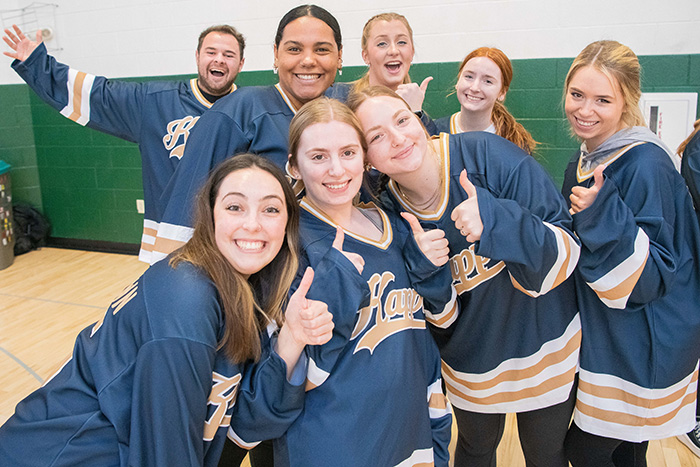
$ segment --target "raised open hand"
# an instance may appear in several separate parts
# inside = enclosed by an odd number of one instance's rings
[[[22,61],[29,57],[34,50],[42,41],[41,30],[37,30],[36,35],[36,41],[33,41],[26,37],[19,27],[17,25],[13,25],[14,33],[9,29],[4,29],[5,35],[3,39],[14,52],[2,52],[7,56]]]

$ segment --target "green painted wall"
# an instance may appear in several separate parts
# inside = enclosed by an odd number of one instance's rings
[[[136,199],[143,198],[140,155],[136,145],[75,124],[41,101],[31,92],[31,106],[44,214],[48,217],[52,225],[52,237],[127,243],[139,243],[144,215],[136,213]]]
[[[6,85],[0,87],[0,147],[0,159],[11,165],[12,193],[15,202],[25,202],[41,208],[42,202],[35,146],[34,133],[32,123],[30,101],[30,91],[26,85]]]
[[[513,60],[514,77],[505,101],[506,106],[511,112],[532,134],[534,138],[542,144],[538,147],[536,157],[560,186],[563,180],[563,172],[572,153],[578,148],[580,143],[570,135],[568,124],[563,115],[562,96],[562,87],[573,58]],[[692,55],[656,56],[639,57],[643,72],[642,78],[643,92],[695,92],[700,94],[700,54]],[[448,115],[459,110],[457,99],[451,92],[456,81],[459,63],[415,64],[411,70],[412,77],[418,82],[430,74],[435,78],[429,85],[425,107],[432,116]]]
[[[82,127],[64,118],[37,98],[25,85],[0,85],[0,101],[4,110],[0,115],[0,158],[12,164],[13,191],[17,200],[28,201],[41,208],[53,224],[53,237],[127,243],[139,243],[143,216],[136,213],[135,199],[142,198],[140,158],[136,145]],[[562,84],[572,58],[553,59],[513,60],[514,78],[505,103],[516,118],[542,143],[537,152],[537,158],[554,178],[556,183],[561,184],[564,167],[579,143],[570,137],[561,107]],[[643,69],[643,91],[648,92],[700,92],[700,54],[640,57]],[[433,117],[448,115],[460,109],[456,97],[450,94],[456,79],[458,62],[414,64],[411,75],[417,83],[430,74],[435,78],[429,87],[425,108]],[[243,72],[236,82],[242,86],[274,84],[277,78],[271,71]],[[341,81],[352,81],[363,73],[365,67],[346,67]],[[191,76],[166,76],[158,79],[183,79]]]

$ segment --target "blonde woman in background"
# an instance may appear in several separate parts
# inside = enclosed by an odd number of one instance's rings
[[[368,68],[366,73],[358,80],[347,86],[336,86],[327,95],[344,102],[351,90],[359,91],[369,86],[381,85],[387,87],[396,92],[409,103],[411,109],[419,115],[425,124],[430,121],[427,116],[423,117],[422,106],[428,84],[432,80],[432,76],[424,79],[420,85],[412,82],[409,73],[415,53],[413,37],[413,31],[406,17],[400,14],[392,12],[378,14],[370,18],[364,25],[361,40],[362,58]]]

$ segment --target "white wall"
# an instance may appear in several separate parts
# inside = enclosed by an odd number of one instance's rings
[[[514,59],[557,57],[573,57],[589,42],[600,39],[615,39],[628,45],[639,55],[700,53],[700,0],[690,0],[445,0],[432,2],[425,0],[318,0],[319,4],[335,15],[343,31],[345,65],[361,65],[359,42],[362,26],[371,15],[384,11],[397,11],[408,18],[414,30],[417,53],[415,62],[459,61],[472,48],[484,45],[497,46]],[[54,28],[54,38],[46,44],[58,60],[85,71],[111,77],[165,75],[195,73],[194,53],[199,32],[211,24],[226,23],[235,25],[247,39],[245,70],[271,69],[272,63],[272,43],[278,21],[286,11],[297,5],[299,1],[279,0],[53,0],[57,7],[41,13],[41,20]],[[0,56],[0,84],[21,83],[9,66],[11,58]],[[4,26],[8,11],[30,5],[33,0],[3,0],[0,9]],[[0,47],[9,50],[4,41]]]

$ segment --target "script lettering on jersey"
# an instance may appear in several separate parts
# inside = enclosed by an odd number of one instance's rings
[[[194,126],[200,117],[187,116],[181,119],[174,120],[168,123],[166,127],[167,133],[163,138],[163,143],[166,149],[170,151],[169,157],[176,157],[181,160],[184,151],[185,145],[191,130]]]
[[[501,272],[505,268],[505,264],[502,260],[497,262],[488,258],[477,255],[474,250],[475,247],[473,243],[466,249],[455,255],[451,259],[451,269],[454,285],[458,295],[474,289],[479,285],[491,279]]]
[[[216,372],[213,372],[213,384],[210,396],[209,395],[208,405],[213,406],[214,410],[205,422],[203,439],[211,442],[220,426],[229,426],[231,417],[228,410],[234,405],[241,378],[240,372],[232,377],[227,377]]]
[[[371,353],[385,339],[392,335],[404,330],[425,328],[425,319],[415,319],[414,314],[422,309],[423,299],[415,290],[406,288],[390,290],[382,303],[382,298],[389,284],[396,279],[393,273],[387,271],[373,274],[368,283],[370,290],[370,304],[358,311],[359,317],[350,339],[355,339],[369,324],[374,315],[376,323],[358,340],[354,354],[366,348]]]
[[[130,286],[126,287],[122,293],[110,306],[107,312],[112,311],[112,315],[116,315],[127,303],[137,295],[138,289],[138,282],[133,282]],[[93,337],[96,332],[102,325],[106,316],[105,314],[94,326],[89,337]]]

